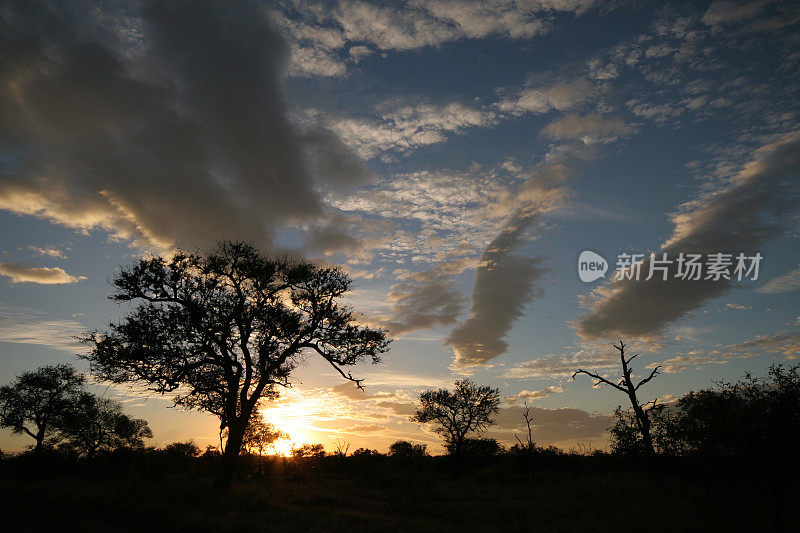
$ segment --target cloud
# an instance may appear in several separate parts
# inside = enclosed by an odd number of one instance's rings
[[[541,114],[547,113],[552,110],[565,111],[575,108],[583,104],[598,92],[594,85],[583,77],[561,79],[535,78],[525,87],[515,94],[503,98],[493,105],[501,113],[517,117],[528,113]]]
[[[702,18],[702,22],[710,26],[726,24],[737,23],[750,19],[756,15],[768,4],[768,0],[759,0],[752,2],[744,2],[716,1],[711,4]]]
[[[726,303],[725,306],[730,309],[739,310],[747,310],[752,309],[752,307],[734,303]]]
[[[547,138],[555,140],[578,140],[586,144],[605,143],[616,142],[619,138],[631,135],[635,131],[632,127],[625,124],[622,120],[594,113],[586,115],[568,114],[550,123],[542,130],[541,135]]]
[[[464,367],[485,365],[506,351],[508,346],[504,339],[515,321],[524,314],[525,307],[532,298],[541,292],[536,285],[547,270],[543,265],[544,257],[529,257],[516,253],[527,240],[528,231],[536,225],[547,211],[558,208],[563,202],[566,191],[558,186],[572,173],[572,169],[559,159],[555,161],[545,161],[532,172],[528,180],[519,189],[512,203],[516,208],[499,233],[482,253],[474,279],[469,317],[462,324],[451,331],[445,342],[454,348],[454,366]]]
[[[718,356],[696,353],[689,353],[669,358],[660,363],[664,372],[671,373],[679,373],[691,367],[704,367],[713,364],[727,364],[729,360]]]
[[[761,335],[741,343],[729,345],[719,350],[716,354],[728,355],[735,353],[750,357],[760,355],[765,353],[770,354],[780,354],[794,358],[800,355],[800,333],[796,332],[788,332],[784,331],[769,335]]]
[[[206,245],[218,239],[238,237],[269,248],[272,234],[281,224],[324,217],[320,189],[345,187],[349,179],[359,184],[366,177],[362,167],[328,131],[316,130],[304,134],[288,123],[281,83],[289,50],[282,36],[271,26],[258,2],[205,2],[146,1],[133,4],[108,3],[97,5],[33,1],[13,4],[0,13],[0,33],[5,53],[0,60],[0,133],[14,160],[0,168],[0,209],[41,218],[83,231],[101,229],[145,247]],[[321,164],[328,169],[324,175],[313,171]]]
[[[487,127],[496,123],[496,114],[490,110],[480,109],[457,102],[452,102],[443,104],[419,103],[414,104],[390,102],[380,106],[380,115],[368,118],[329,118],[329,127],[353,149],[366,159],[374,158],[386,152],[404,153],[425,146],[447,142],[448,134],[461,132],[470,127]]]
[[[550,378],[571,376],[577,369],[582,368],[589,370],[599,370],[615,368],[619,366],[619,357],[609,349],[586,349],[580,350],[573,354],[567,354],[559,355],[551,354],[532,360],[519,363],[511,367],[505,372],[504,376],[512,379]]]
[[[347,1],[333,3],[294,0],[282,2],[271,11],[271,17],[286,34],[292,45],[290,61],[290,74],[297,76],[340,76],[346,72],[346,59],[356,63],[373,49],[400,52],[441,45],[466,39],[484,38],[493,36],[510,39],[529,39],[548,32],[552,27],[553,12],[572,12],[579,15],[592,8],[597,2],[593,0],[519,2],[515,0],[503,0],[488,2],[473,0],[434,0],[422,2],[418,0],[387,3]]]
[[[410,416],[414,414],[417,408],[416,404],[409,402],[403,402],[384,401],[376,403],[376,406],[382,408],[389,409],[398,415],[406,416]]]
[[[601,439],[607,436],[608,429],[614,424],[613,416],[593,414],[581,409],[571,408],[550,409],[533,406],[529,409],[533,420],[534,439],[538,445],[590,439]],[[496,418],[498,429],[508,431],[527,431],[523,415],[524,407],[515,406],[502,408]]]
[[[381,431],[387,430],[387,426],[377,425],[356,425],[343,428],[339,431],[346,433],[353,433],[357,434],[368,433],[373,433]]]
[[[769,294],[774,294],[794,291],[800,289],[800,269],[796,269],[786,274],[768,281],[756,291]]]
[[[38,255],[43,256],[47,256],[62,259],[68,259],[64,252],[56,248],[52,247],[42,248],[44,247],[29,246],[29,249]]]
[[[73,320],[47,319],[42,313],[30,310],[0,307],[0,340],[4,342],[39,345],[72,353],[82,352],[86,347],[74,338],[85,332],[85,328],[80,322]]]
[[[534,224],[535,218],[530,216],[518,216],[489,246],[481,257],[481,265],[476,272],[472,292],[470,314],[465,322],[450,332],[445,342],[453,346],[456,366],[483,365],[505,352],[508,346],[503,339],[517,318],[523,314],[525,305],[536,293],[534,283],[542,278],[545,271],[541,258],[532,258],[511,253],[521,245],[523,233]]]
[[[468,268],[474,267],[475,262],[467,258],[438,264],[432,269],[420,272],[398,271],[394,274],[400,280],[390,288],[388,299],[392,304],[392,316],[384,324],[394,336],[420,329],[430,329],[440,326],[450,326],[456,323],[464,307],[464,297],[458,289],[454,277]]]
[[[394,397],[394,393],[382,392],[369,394],[366,390],[366,385],[362,391],[356,384],[350,381],[347,381],[336,385],[331,388],[331,391],[335,393],[346,397],[352,400],[384,399]]]
[[[798,204],[798,192],[792,183],[800,171],[800,160],[796,157],[800,146],[800,133],[795,132],[757,150],[752,160],[725,186],[684,205],[672,217],[674,228],[672,236],[662,245],[661,252],[674,259],[680,253],[743,253],[753,255],[772,239],[780,236],[787,223],[785,219]],[[684,280],[674,277],[676,266],[674,262],[665,282],[658,275],[649,280],[615,280],[596,289],[583,301],[590,311],[576,322],[577,332],[585,339],[639,337],[646,338],[660,335],[665,327],[712,299],[726,293],[734,284],[727,280]],[[649,259],[643,262],[643,272],[647,272]]]
[[[61,268],[57,267],[31,267],[9,263],[0,263],[0,276],[5,276],[11,278],[11,283],[61,284],[74,284],[87,278],[83,276],[73,276]]]
[[[513,403],[526,400],[534,400],[543,398],[554,394],[563,393],[564,389],[560,386],[556,385],[552,385],[540,390],[531,391],[527,390],[522,390],[517,394],[507,399],[509,403]]]

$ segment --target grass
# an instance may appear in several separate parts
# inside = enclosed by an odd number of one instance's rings
[[[25,531],[77,527],[85,531],[387,531],[605,531],[627,529],[638,531],[735,530],[787,530],[800,509],[796,478],[780,487],[758,471],[683,464],[654,468],[598,458],[557,458],[536,466],[500,458],[455,469],[445,457],[413,462],[399,462],[380,457],[364,461],[331,457],[309,461],[269,460],[261,462],[261,473],[237,481],[229,492],[217,492],[210,489],[212,469],[194,464],[184,472],[156,467],[96,465],[34,475],[7,460],[0,468],[0,489],[3,495],[3,531]],[[779,494],[784,495],[781,523],[774,522]]]

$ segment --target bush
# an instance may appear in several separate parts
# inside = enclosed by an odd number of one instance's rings
[[[398,440],[389,446],[389,455],[393,457],[400,457],[404,458],[411,457],[422,457],[427,456],[427,444],[415,444],[409,441],[403,440]]]
[[[353,457],[370,457],[381,456],[382,454],[376,450],[365,448],[360,448],[356,450],[350,455]]]
[[[475,457],[491,457],[499,454],[503,449],[495,438],[465,438],[462,444],[461,452],[464,456]],[[451,453],[453,451],[447,450]]]
[[[293,448],[291,452],[292,457],[298,458],[317,457],[325,457],[325,452],[323,444],[305,444],[297,448]]]
[[[164,452],[172,456],[189,457],[196,457],[200,455],[200,449],[192,440],[184,442],[175,442],[168,444],[164,447]]]

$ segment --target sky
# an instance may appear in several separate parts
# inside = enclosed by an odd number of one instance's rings
[[[264,410],[265,417],[291,436],[280,447],[309,442],[384,450],[397,439],[410,439],[441,452],[439,437],[409,420],[419,393],[466,377],[501,389],[504,404],[489,435],[508,445],[523,431],[522,404],[529,402],[538,444],[606,448],[613,409],[627,400],[619,392],[570,375],[579,367],[615,377],[619,361],[611,342],[622,338],[638,356],[633,368],[642,378],[659,364],[663,373],[640,390],[641,400],[671,401],[687,392],[800,358],[800,4],[786,1],[642,2],[630,0],[446,0],[387,2],[291,0],[276,2],[59,2],[11,0],[0,8],[0,383],[44,364],[70,362],[85,371],[74,336],[117,320],[130,308],[108,301],[114,272],[146,255],[207,248],[220,239],[247,239],[269,254],[288,253],[342,266],[355,282],[347,301],[371,324],[386,328],[394,340],[382,363],[352,368],[367,390],[345,383],[323,362],[309,356],[295,374],[295,385]],[[96,382],[92,388],[124,402],[127,411],[150,422],[156,445],[191,439],[202,445],[218,443],[218,423],[209,415],[172,409],[170,400]],[[578,270],[583,251],[597,254],[608,270],[599,278],[584,282]],[[684,279],[677,267],[679,254],[700,254],[701,279]],[[0,449],[22,449],[28,442],[3,431]],[[759,271],[735,271],[739,254]],[[709,276],[714,253],[724,274]]]

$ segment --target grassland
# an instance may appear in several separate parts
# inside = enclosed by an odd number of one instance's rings
[[[563,456],[535,461],[500,456],[458,465],[443,457],[401,461],[386,457],[250,460],[230,492],[216,492],[210,488],[214,465],[200,459],[104,458],[91,464],[52,462],[34,466],[33,458],[0,461],[0,485],[4,531],[32,531],[79,528],[84,531],[598,531],[755,531],[796,530],[800,498],[797,479],[789,475],[768,476],[762,466],[731,463],[712,465],[696,461],[675,461],[647,464],[616,457]]]

